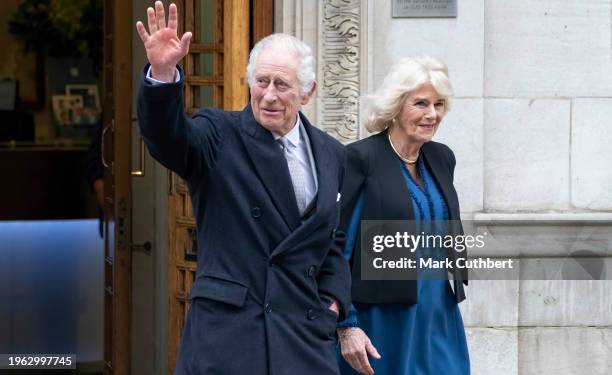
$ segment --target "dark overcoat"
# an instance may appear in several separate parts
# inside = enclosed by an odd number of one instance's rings
[[[138,100],[138,113],[141,132],[153,157],[183,178],[188,183],[197,224],[198,262],[196,279],[191,292],[192,303],[186,321],[176,368],[176,374],[221,375],[312,375],[338,374],[334,345],[334,334],[337,317],[321,299],[322,295],[335,297],[341,305],[343,319],[350,303],[350,270],[342,255],[342,236],[335,231],[339,220],[339,192],[343,177],[344,149],[340,143],[313,126],[300,114],[309,137],[317,171],[318,190],[314,207],[306,217],[300,217],[286,161],[272,134],[256,122],[250,107],[236,113],[206,108],[188,119],[183,112],[183,82],[153,86],[145,80],[143,73]]]
[[[415,219],[411,202],[403,197],[410,197],[396,154],[390,146],[386,130],[367,138],[350,144],[347,148],[346,174],[342,190],[342,204],[340,229],[347,231],[359,194],[364,193],[364,204],[361,220],[389,220],[410,221]],[[363,280],[361,273],[361,241],[357,240],[350,262],[352,266],[352,298],[354,302],[369,303],[418,303],[416,280]],[[430,141],[422,145],[420,152],[428,168],[441,191],[449,210],[449,229],[452,235],[463,234],[460,218],[459,200],[453,184],[456,160],[454,154],[449,147],[441,143]],[[468,285],[468,276],[465,269],[454,268],[452,286],[458,303],[465,299],[464,284]],[[451,259],[463,258],[467,257],[467,251],[459,252],[451,249],[448,254]]]

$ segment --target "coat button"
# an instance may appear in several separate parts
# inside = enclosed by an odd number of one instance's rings
[[[307,312],[307,317],[310,321],[311,320],[317,319],[318,316],[315,310],[309,309]]]
[[[264,307],[264,311],[267,313],[271,313],[272,311],[272,309],[269,303],[266,303]]]
[[[346,237],[346,233],[341,230],[333,229],[330,236],[333,241],[341,241],[345,239]]]
[[[308,276],[310,277],[314,277],[316,274],[316,266],[312,265],[314,266],[310,266],[308,270]]]
[[[257,218],[261,217],[261,209],[257,206],[256,206],[251,209],[251,213],[253,218]]]
[[[280,261],[278,259],[274,258],[272,259],[270,259],[269,264],[272,267],[276,267],[280,266]]]

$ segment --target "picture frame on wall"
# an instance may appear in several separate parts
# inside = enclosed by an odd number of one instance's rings
[[[52,95],[52,105],[53,115],[56,122],[61,126],[65,126],[72,125],[74,122],[75,112],[83,108],[83,98],[78,95]]]
[[[93,84],[69,84],[65,86],[66,95],[79,95],[83,97],[83,101],[84,107],[89,108],[94,108],[100,110],[100,101],[98,93],[98,89],[97,85]]]
[[[98,86],[94,84],[69,84],[65,86],[66,96],[80,96],[82,99],[83,106],[73,110],[72,117],[72,124],[79,125],[93,125],[98,121],[101,111],[100,101],[98,91]]]

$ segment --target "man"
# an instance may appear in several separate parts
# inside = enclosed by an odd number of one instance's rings
[[[140,21],[137,28],[146,50],[150,66],[145,67],[138,102],[141,132],[152,155],[188,182],[198,227],[198,264],[197,277],[191,292],[192,304],[187,317],[176,368],[176,374],[278,375],[337,374],[334,340],[336,321],[345,317],[349,307],[350,279],[348,266],[342,256],[340,237],[335,230],[338,221],[339,193],[343,172],[344,149],[338,142],[312,126],[298,110],[309,101],[315,89],[313,56],[310,47],[290,36],[277,33],[259,42],[251,53],[247,71],[251,96],[250,106],[238,113],[205,108],[188,119],[183,112],[183,72],[175,65],[187,54],[191,33],[187,32],[179,39],[177,35],[177,8],[170,4],[167,27],[162,2],[155,2],[155,8],[147,9],[149,33]]]

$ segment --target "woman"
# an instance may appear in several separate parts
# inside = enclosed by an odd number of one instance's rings
[[[444,276],[426,280],[374,281],[362,280],[359,233],[361,220],[414,220],[419,232],[440,234],[439,227],[433,228],[425,223],[457,223],[460,218],[458,199],[453,184],[455,161],[454,153],[445,145],[431,141],[445,114],[449,111],[452,89],[446,65],[432,58],[424,57],[403,60],[392,68],[375,96],[364,124],[370,131],[379,133],[348,146],[346,176],[342,191],[341,227],[347,232],[345,255],[352,267],[353,285],[352,289],[353,301],[349,318],[338,325],[339,342],[343,359],[339,359],[342,374],[375,373],[386,375],[469,375],[469,358],[464,329],[458,305],[465,297],[462,281],[467,284],[467,276],[454,271],[453,291],[443,269]],[[461,228],[450,225],[443,230],[448,234],[461,234]],[[465,256],[452,250],[447,254],[452,257]],[[369,362],[368,354],[375,359]]]

